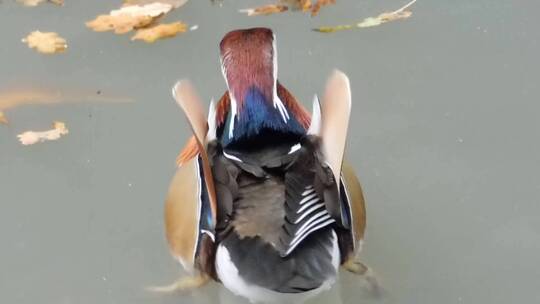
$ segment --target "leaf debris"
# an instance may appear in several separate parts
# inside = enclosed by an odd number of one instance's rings
[[[186,4],[189,0],[124,0],[124,5],[119,9],[113,10],[107,15],[99,15],[93,20],[86,23],[86,26],[98,32],[113,31],[117,34],[124,34],[133,30],[137,30],[137,32],[130,40],[141,40],[152,43],[161,38],[166,38],[173,37],[178,33],[187,31],[187,25],[181,22],[177,22],[168,24],[162,24],[156,25],[158,19],[173,10]]]
[[[169,12],[173,9],[173,5],[165,3],[155,2],[150,4],[138,5],[126,5],[119,9],[113,10],[107,15],[99,15],[93,20],[86,23],[86,26],[97,32],[113,31],[117,34],[123,34],[133,30],[151,25],[157,18]]]
[[[113,31],[117,34],[124,34],[133,30],[134,29],[141,28],[150,25],[154,21],[154,17],[148,16],[134,16],[127,14],[122,14],[114,16],[108,15],[99,15],[93,20],[86,23],[86,26],[92,29],[97,32]]]
[[[109,15],[112,16],[124,15],[139,16],[144,16],[157,17],[161,15],[169,12],[173,9],[173,5],[165,3],[157,2],[141,5],[126,5],[116,10],[112,10]]]
[[[117,95],[103,94],[105,93],[96,94],[95,90],[85,89],[78,89],[64,90],[32,86],[21,86],[12,88],[0,89],[0,111],[2,111],[24,105],[45,105],[63,103],[94,102],[115,102],[122,103],[133,102],[132,98]]]
[[[35,131],[28,131],[18,135],[17,136],[22,145],[32,145],[41,142],[56,140],[60,138],[60,137],[69,133],[69,131],[64,123],[59,121],[54,121],[52,130],[42,131],[37,132]]]
[[[272,14],[284,12],[288,10],[288,6],[284,5],[274,4],[268,4],[270,5],[265,5],[253,8],[242,9],[238,11],[246,14],[249,16],[270,15]]]
[[[159,39],[175,37],[179,33],[183,33],[187,31],[187,24],[180,22],[175,22],[173,23],[156,25],[151,27],[138,30],[136,34],[130,40],[140,40],[144,41],[148,43],[153,43]]]
[[[323,6],[331,5],[336,3],[336,0],[317,0],[317,2],[313,5],[311,5],[311,14],[312,16],[316,16],[319,12]],[[309,1],[304,1],[307,2],[311,2]]]
[[[418,0],[412,0],[404,6],[397,10],[390,12],[386,12],[382,13],[376,17],[369,17],[360,22],[355,24],[343,25],[324,27],[315,28],[314,31],[325,33],[331,33],[344,30],[348,30],[356,28],[366,28],[371,27],[378,26],[384,23],[402,19],[406,19],[412,16],[412,12],[407,9],[414,4]]]
[[[299,10],[303,12],[311,12],[311,16],[316,16],[319,12],[322,7],[328,5],[335,4],[337,0],[318,0],[313,4],[311,0],[280,0],[275,4],[270,4],[257,7],[253,8],[243,9],[238,12],[245,13],[249,16],[269,15],[272,14],[284,12],[288,10]]]
[[[34,48],[39,52],[45,54],[53,54],[65,51],[68,47],[65,39],[61,37],[55,32],[48,32],[32,31],[27,37],[22,39],[22,42],[27,44],[29,48]]]

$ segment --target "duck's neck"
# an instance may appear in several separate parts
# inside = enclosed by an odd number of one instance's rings
[[[222,71],[228,87],[231,100],[227,122],[222,137],[222,142],[226,145],[233,142],[250,139],[268,131],[285,134],[289,133],[299,134],[304,132],[303,128],[286,107],[277,94],[277,57],[273,32],[267,29],[256,28],[254,29],[234,31],[226,35],[220,45],[221,53]]]

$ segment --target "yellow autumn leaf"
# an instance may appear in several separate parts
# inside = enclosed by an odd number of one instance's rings
[[[0,113],[0,123],[3,124],[7,124],[8,122],[7,118],[6,118],[4,113],[1,110]]]
[[[279,4],[287,6],[290,10],[300,10],[304,12],[307,12],[311,10],[312,5],[311,0],[279,0],[278,2]]]
[[[324,6],[331,5],[336,3],[336,0],[317,0],[317,2],[315,4],[311,6],[311,14],[312,16],[316,16],[319,12],[322,7]]]
[[[109,15],[113,16],[122,15],[143,16],[147,16],[156,17],[169,12],[174,8],[172,4],[157,2],[147,4],[141,5],[128,5],[124,6],[119,9],[111,11]]]
[[[297,11],[299,10],[303,12],[311,12],[311,16],[316,16],[322,7],[328,5],[335,4],[336,0],[317,0],[313,5],[311,0],[278,0],[276,4],[272,4],[264,5],[252,8],[244,9],[240,10],[241,13],[245,13],[249,16],[269,15],[272,14],[284,12],[288,10]]]
[[[97,32],[113,31],[117,34],[123,34],[133,30],[134,29],[141,28],[150,25],[154,21],[154,17],[148,16],[134,16],[125,14],[127,15],[118,15],[114,16],[106,15],[99,15],[93,20],[86,23],[86,26],[92,29]]]
[[[172,4],[155,2],[150,4],[140,5],[128,5],[116,10],[112,10],[108,15],[99,15],[93,20],[86,23],[86,26],[97,32],[113,31],[117,34],[123,34],[136,29],[146,27],[152,24],[156,19],[174,9]]]
[[[333,26],[329,27],[320,27],[313,30],[325,33],[330,33],[343,30],[347,30],[355,28],[365,28],[377,26],[389,22],[402,19],[406,19],[412,16],[412,12],[407,10],[410,6],[414,4],[417,0],[413,0],[407,4],[396,11],[382,13],[376,17],[370,17],[366,18],[360,22],[355,24]]]
[[[243,9],[239,10],[239,12],[247,14],[249,16],[269,15],[271,14],[280,13],[288,10],[288,6],[284,5],[276,4],[271,4],[269,5],[265,5],[253,8]]]
[[[21,41],[26,44],[31,48],[35,48],[38,52],[46,54],[52,54],[62,52],[67,49],[67,43],[65,39],[61,37],[55,32],[45,32],[35,31],[31,33],[25,38]]]
[[[42,131],[28,131],[21,134],[17,136],[22,145],[32,145],[41,142],[56,140],[60,138],[60,137],[69,133],[69,131],[66,127],[65,123],[58,121],[54,121],[52,130]]]
[[[130,40],[142,40],[148,43],[152,43],[159,39],[175,37],[179,33],[183,33],[187,31],[187,24],[180,22],[175,22],[173,23],[156,25],[149,28],[142,29],[138,30],[136,34]]]

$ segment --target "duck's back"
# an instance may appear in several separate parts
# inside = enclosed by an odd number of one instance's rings
[[[218,148],[215,152],[213,169],[220,209],[218,216],[218,240],[219,244],[216,257],[216,268],[218,276],[228,288],[240,294],[253,298],[245,293],[254,292],[304,293],[329,286],[335,277],[339,263],[338,241],[332,226],[333,222],[324,202],[324,183],[328,183],[326,172],[316,172],[324,166],[318,162],[314,145],[293,142],[250,149],[241,149],[222,151]]]

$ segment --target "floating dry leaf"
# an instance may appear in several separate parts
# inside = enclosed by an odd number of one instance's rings
[[[113,31],[117,34],[123,34],[135,29],[142,28],[150,25],[159,17],[169,12],[174,8],[172,4],[156,2],[143,5],[127,5],[117,10],[113,10],[107,15],[99,15],[93,20],[86,23],[86,26],[98,32]]]
[[[149,28],[142,29],[138,30],[136,34],[130,40],[142,40],[148,43],[152,43],[159,39],[175,37],[179,33],[183,33],[187,31],[187,24],[180,22],[175,22],[173,23],[156,25]]]
[[[124,15],[118,15],[114,16],[106,15],[99,15],[93,20],[86,23],[86,26],[92,29],[97,32],[113,31],[117,34],[123,34],[128,32],[134,29],[141,28],[150,25],[154,21],[154,17],[148,16],[134,16],[126,14]]]
[[[317,0],[313,5],[311,0],[278,0],[278,4],[273,4],[265,5],[257,7],[240,10],[241,13],[245,13],[249,16],[267,15],[284,12],[288,10],[300,10],[303,12],[311,12],[312,17],[313,16],[317,15],[321,8],[326,5],[335,4],[336,0]]]
[[[316,16],[319,12],[320,10],[323,6],[332,5],[336,3],[336,0],[317,0],[317,2],[313,5],[311,7],[311,14],[312,16]],[[312,1],[304,1],[304,11],[305,11],[307,7],[306,8],[307,2],[308,2],[312,3],[310,2]]]
[[[53,124],[53,129],[45,131],[36,132],[34,131],[28,131],[18,135],[19,141],[24,145],[31,145],[40,142],[56,140],[60,138],[60,137],[69,133],[68,129],[66,127],[65,123],[56,120]]]
[[[269,15],[271,14],[280,13],[288,10],[288,6],[284,5],[276,4],[271,4],[269,5],[265,5],[254,8],[242,9],[238,12],[245,13],[249,16]]]
[[[0,123],[3,124],[8,124],[8,122],[7,118],[6,118],[4,113],[1,110],[0,113]]]
[[[64,4],[64,0],[18,0],[16,1],[26,6],[33,7],[37,6],[43,2],[47,1],[48,2],[59,5],[63,5]]]
[[[173,8],[178,8],[182,6],[188,2],[188,0],[124,0],[124,5],[141,5],[159,2],[160,3],[170,4]]]
[[[65,39],[61,37],[55,32],[45,32],[35,31],[31,33],[25,38],[21,41],[26,44],[31,48],[35,48],[38,52],[46,54],[52,54],[62,52],[67,49],[67,43]]]
[[[61,103],[66,102],[70,102],[74,103],[79,102],[118,102],[120,103],[133,101],[133,99],[127,97],[105,94],[101,92],[98,95],[95,90],[83,89],[60,90],[56,89],[33,87],[16,87],[14,88],[4,89],[0,90],[0,111],[9,109],[23,105],[41,105]]]
[[[326,33],[330,33],[343,30],[347,30],[355,28],[365,28],[377,26],[391,21],[408,18],[412,16],[412,12],[407,10],[410,6],[414,4],[417,0],[413,0],[404,6],[397,10],[392,12],[385,12],[381,14],[376,17],[372,17],[366,18],[362,21],[356,24],[345,25],[341,25],[330,27],[322,27],[314,29],[316,31]]]
[[[173,5],[165,3],[157,2],[141,5],[126,5],[121,8],[116,10],[112,10],[109,15],[114,16],[122,15],[143,16],[147,16],[156,17],[169,12],[173,9]]]

